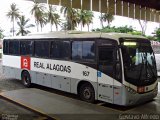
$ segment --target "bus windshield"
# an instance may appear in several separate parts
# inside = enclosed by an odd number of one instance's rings
[[[123,58],[124,70],[125,80],[130,83],[137,86],[142,86],[149,85],[155,82],[157,78],[157,74],[156,65],[154,54],[151,46],[149,41],[147,40],[140,40],[132,39],[132,41],[130,40],[123,40],[123,42],[121,42],[122,47],[122,54]]]

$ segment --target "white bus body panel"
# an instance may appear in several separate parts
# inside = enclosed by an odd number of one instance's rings
[[[3,59],[2,64],[5,66],[7,66],[15,68],[21,68],[21,63],[20,65],[21,61],[20,56],[13,56],[7,55],[3,55]]]
[[[21,79],[21,73],[20,64],[21,66],[20,62],[21,64],[20,57],[19,56],[15,56],[3,55],[2,57],[3,61],[2,59],[2,65],[4,66],[8,66],[4,69],[3,70],[3,71],[8,78],[12,78]]]
[[[95,98],[106,102],[114,103],[113,97],[114,99],[113,90],[114,86],[120,87],[121,85],[122,84],[112,78],[102,73],[101,72],[101,77],[97,77],[97,70],[88,66],[73,62],[68,61],[54,60],[48,59],[34,58],[30,58],[30,70],[26,70],[30,73],[32,82],[37,84],[53,88],[60,90],[77,94],[77,87],[79,82],[82,81],[87,81],[91,83],[94,88],[94,90],[99,92],[95,92]],[[6,76],[10,78],[22,79],[21,78],[21,73],[25,69],[21,68],[23,63],[21,63],[21,56],[17,56],[3,55],[3,70]],[[57,65],[70,66],[71,70],[70,72],[63,71],[59,70],[53,70],[53,65]],[[89,76],[84,76],[83,73],[85,71],[89,72]],[[49,67],[46,66],[50,65],[49,66]]]
[[[83,80],[87,79],[88,80],[93,82],[97,82],[97,74],[96,70],[84,65],[72,62],[67,61],[55,60],[47,59],[31,58],[31,70],[34,71],[44,73],[52,74],[62,76],[73,78],[78,79],[76,78]],[[71,72],[69,73],[55,70],[51,70],[54,65],[58,65],[61,66],[59,65],[67,66],[71,66]],[[40,63],[38,64],[42,63],[44,68],[39,68],[34,66],[35,61],[36,62]],[[83,71],[88,71],[90,72],[89,76],[83,76]],[[47,69],[47,64],[50,65],[51,65],[51,69]]]

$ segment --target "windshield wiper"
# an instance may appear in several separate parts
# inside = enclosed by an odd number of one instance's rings
[[[148,65],[151,71],[154,78],[157,78],[157,74],[156,76],[151,66],[147,60],[147,65]]]
[[[142,70],[144,63],[144,57],[143,59],[144,55],[143,57],[141,53],[142,60],[142,64],[140,69],[139,80],[140,82],[141,80],[141,75],[142,77],[141,73],[142,75]]]
[[[147,59],[147,54],[145,53],[143,53],[143,55],[145,59],[146,71],[146,78],[148,77],[147,74],[149,74],[147,71],[147,70],[151,71],[153,77],[156,78],[158,76],[155,75],[153,70],[150,64]],[[149,68],[150,69],[148,69],[148,68]]]

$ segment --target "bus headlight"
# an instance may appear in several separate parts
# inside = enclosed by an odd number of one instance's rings
[[[133,89],[129,87],[125,86],[125,87],[129,93],[134,94],[136,94],[136,91]]]

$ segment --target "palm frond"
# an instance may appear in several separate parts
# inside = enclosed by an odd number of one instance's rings
[[[18,30],[17,35],[21,35],[19,34],[24,35],[25,35],[29,33],[31,31],[27,30],[27,29],[31,27],[35,27],[34,26],[33,24],[28,24],[28,23],[30,19],[25,19],[25,16],[21,16],[19,19],[19,22],[18,20],[17,24],[19,27],[19,32]]]

